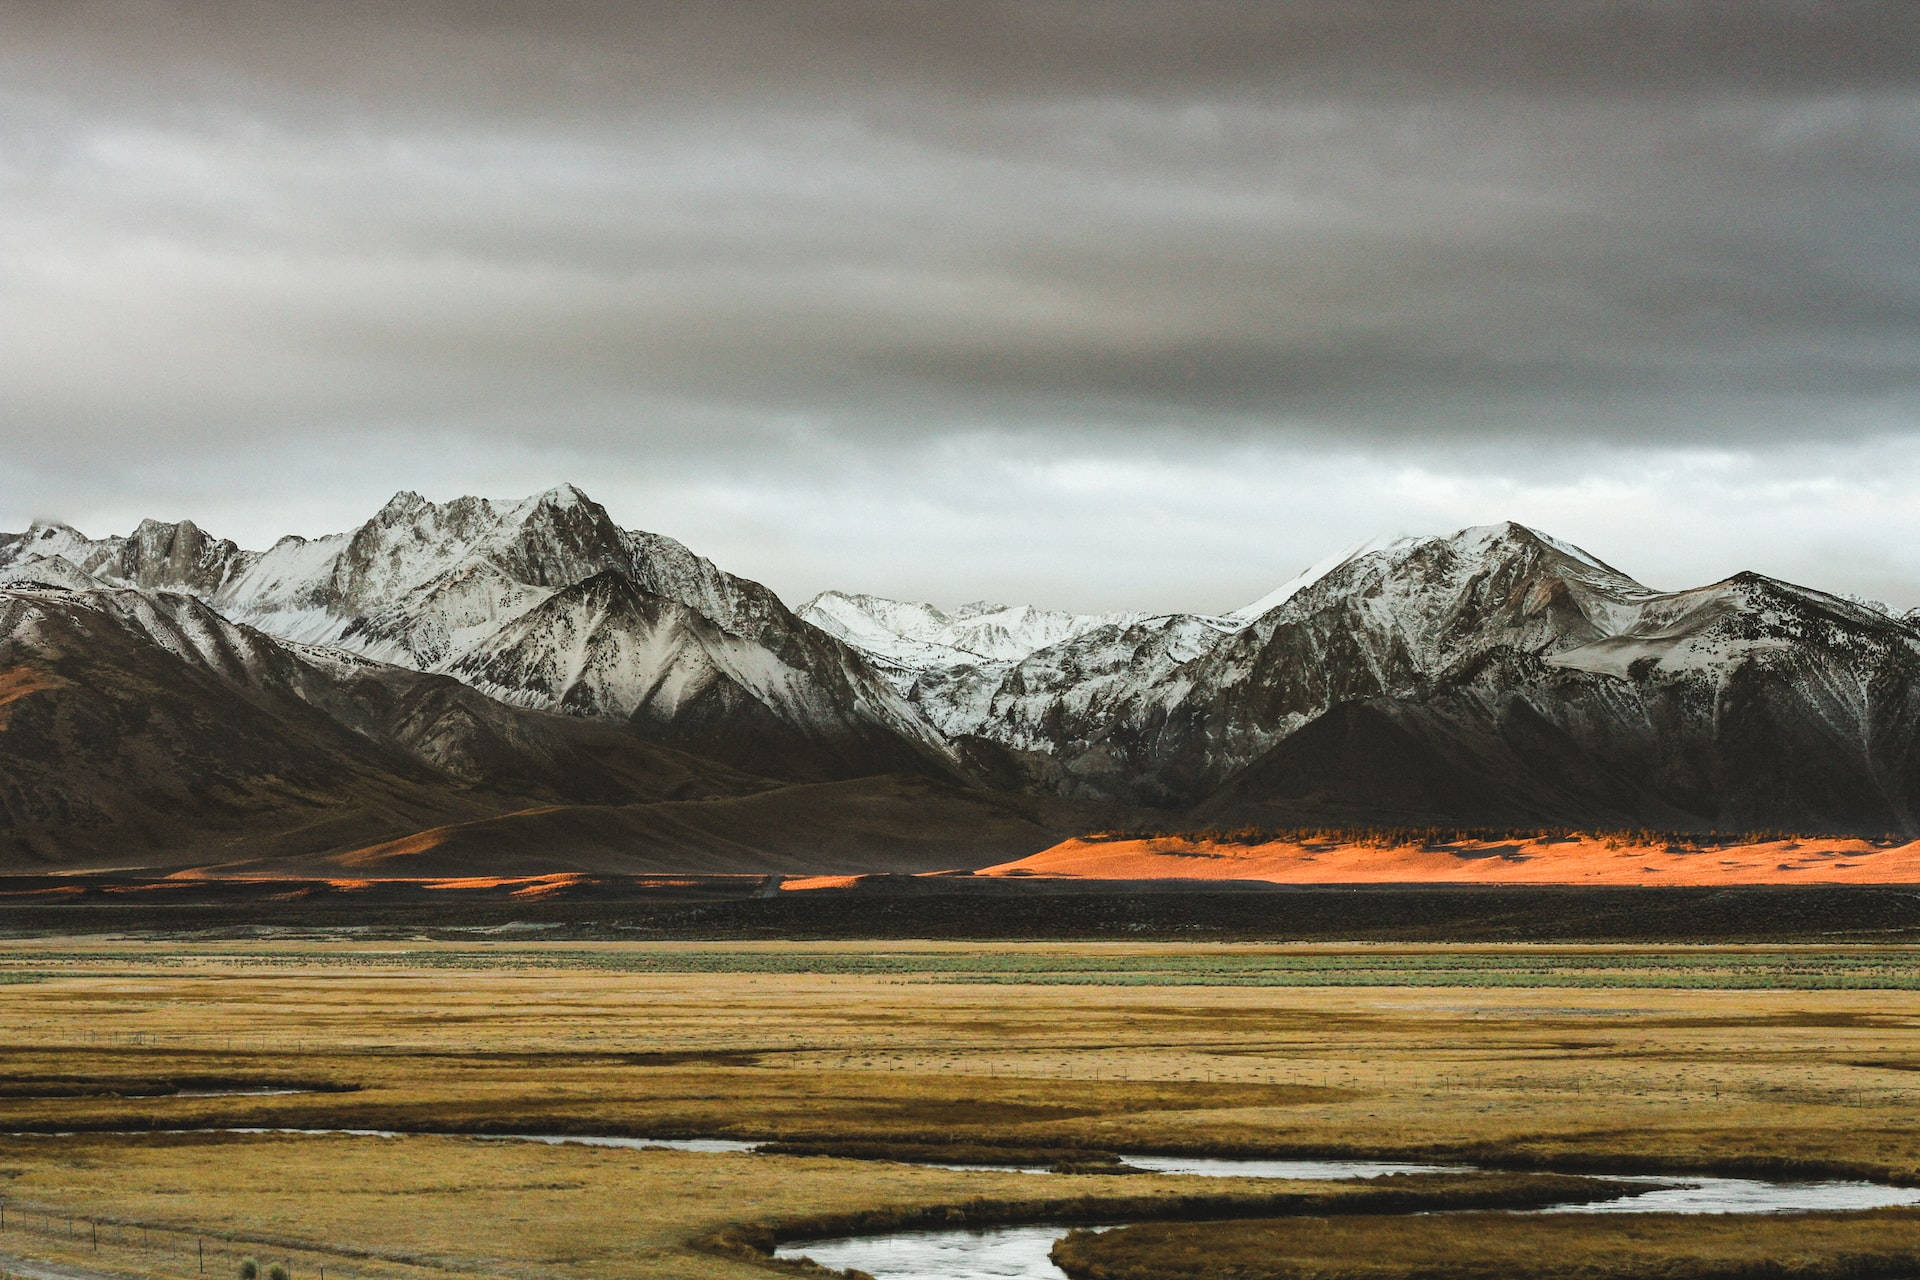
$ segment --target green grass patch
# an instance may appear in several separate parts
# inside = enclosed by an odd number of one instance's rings
[[[1664,950],[1547,950],[1543,948],[1457,952],[1187,952],[1164,950],[1102,954],[984,950],[867,950],[863,952],[752,950],[567,950],[492,947],[359,952],[228,952],[153,956],[147,977],[168,977],[183,966],[207,973],[285,969],[429,969],[433,971],[602,971],[606,973],[720,973],[889,977],[912,983],[1068,984],[1072,986],[1481,986],[1485,988],[1681,988],[1685,990],[1920,990],[1920,948]],[[31,983],[62,975],[138,979],[121,956],[32,954],[33,968],[0,972],[0,983]]]
[[[146,959],[153,977],[188,967],[207,972],[311,968],[406,969],[442,971],[546,970],[646,974],[742,974],[892,977],[911,982],[1108,986],[1585,988],[1739,990],[1920,990],[1920,948],[1794,949],[1552,950],[1532,947],[1447,951],[1332,953],[1154,949],[1114,954],[966,949],[830,951],[515,948],[501,947],[364,952],[278,951],[162,954]],[[0,971],[0,982],[46,980],[51,965],[68,975],[140,977],[125,970],[125,959],[86,953],[32,954],[33,970]]]

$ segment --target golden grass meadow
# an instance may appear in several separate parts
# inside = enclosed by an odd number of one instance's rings
[[[0,1256],[8,1269],[55,1266],[121,1276],[236,1277],[242,1258],[285,1265],[294,1280],[427,1275],[745,1277],[780,1267],[755,1248],[775,1237],[907,1223],[1123,1220],[1151,1215],[1337,1221],[1344,1243],[1285,1274],[1347,1274],[1359,1236],[1409,1228],[1359,1202],[1389,1189],[1179,1177],[948,1170],[859,1155],[1017,1156],[1097,1167],[1101,1153],[1344,1154],[1600,1173],[1670,1170],[1920,1178],[1920,1006],[1907,951],[1867,948],[1262,947],[1167,944],[734,944],[350,942],[314,937],[210,941],[17,940],[0,944]],[[1657,1250],[1598,1249],[1618,1266],[1659,1256],[1672,1274],[1750,1274],[1758,1236],[1699,1221],[1672,1223]],[[487,1140],[488,1132],[727,1138],[786,1142],[795,1155],[636,1150]],[[1575,1214],[1546,1229],[1509,1217],[1504,1232],[1643,1230]],[[1906,1213],[1874,1214],[1887,1251],[1920,1234]],[[411,1135],[169,1132],[208,1128],[404,1130]],[[1098,1275],[1192,1274],[1164,1258],[1142,1271],[1139,1252]],[[1421,1270],[1419,1250],[1397,1238],[1367,1256]],[[1427,1182],[1434,1206],[1467,1204],[1459,1178]],[[1853,1235],[1834,1229],[1821,1275]],[[1294,974],[1297,982],[1246,982],[1248,972]]]

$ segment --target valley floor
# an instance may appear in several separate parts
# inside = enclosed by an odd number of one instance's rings
[[[1243,1181],[972,1172],[845,1157],[891,1150],[1245,1153],[1351,1153],[1517,1166],[1772,1171],[1920,1178],[1920,952],[1878,947],[1217,946],[1200,944],[592,943],[369,941],[319,936],[214,940],[17,939],[0,945],[0,1254],[116,1274],[232,1277],[242,1256],[289,1263],[295,1280],[462,1275],[752,1277],[770,1265],[736,1243],[762,1231],[956,1213],[1198,1194],[1270,1194]],[[812,1153],[776,1155],[509,1144],[462,1136],[169,1132],[213,1128],[613,1134],[786,1140]]]
[[[1920,894],[1889,886],[1800,884],[1727,886],[1504,884],[1279,884],[1248,880],[1164,879],[1093,880],[1072,876],[994,875],[779,877],[760,875],[550,875],[407,878],[182,877],[131,872],[0,876],[0,936],[132,933],[180,939],[327,934],[374,939],[667,941],[785,939],[858,941],[878,939],[1011,940],[1739,943],[1744,942],[1920,942]]]

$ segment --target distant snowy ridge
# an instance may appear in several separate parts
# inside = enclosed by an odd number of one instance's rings
[[[1431,759],[1468,771],[1511,754],[1516,775],[1563,757],[1581,759],[1579,788],[1596,789],[1622,759],[1656,760],[1666,750],[1694,753],[1659,765],[1658,786],[1674,788],[1673,815],[1734,790],[1756,814],[1772,803],[1707,761],[1737,745],[1718,740],[1748,713],[1766,718],[1737,743],[1741,753],[1790,730],[1813,761],[1868,749],[1845,768],[1876,779],[1844,802],[1900,825],[1919,818],[1897,802],[1860,798],[1920,794],[1920,637],[1911,625],[1839,598],[1750,574],[1682,592],[1658,592],[1570,544],[1512,523],[1468,528],[1444,537],[1381,540],[1321,564],[1224,621],[1177,615],[1089,631],[1010,663],[925,669],[907,692],[945,734],[991,741],[1018,754],[1047,786],[1073,794],[1116,795],[1178,807],[1238,778],[1261,777],[1237,803],[1253,804],[1261,788],[1332,794],[1362,773],[1321,778],[1312,771],[1350,748],[1319,738],[1349,708],[1376,706],[1413,741],[1440,734]],[[1261,763],[1303,734],[1316,744],[1282,770]],[[1532,723],[1545,738],[1527,751],[1494,739]],[[1409,747],[1395,739],[1369,749],[1362,761],[1391,760]],[[1509,804],[1494,782],[1485,796],[1462,792],[1461,806]],[[1417,804],[1452,804],[1442,786]]]
[[[1320,562],[1232,614],[1087,614],[983,602],[952,608],[835,590],[791,612],[764,586],[726,573],[668,537],[620,528],[570,485],[513,502],[465,498],[439,504],[402,492],[356,530],[248,552],[191,524],[146,521],[128,536],[93,540],[53,522],[0,538],[0,591],[21,596],[175,592],[289,643],[315,662],[374,661],[452,677],[499,703],[623,723],[651,739],[769,777],[846,777],[905,770],[992,780],[996,787],[1163,807],[1223,821],[1396,815],[1419,821],[1626,821],[1691,825],[1813,821],[1920,830],[1920,633],[1909,616],[1751,573],[1680,591],[1653,590],[1583,549],[1516,523],[1477,526],[1439,537],[1379,539]]]
[[[797,612],[801,618],[859,648],[898,666],[914,669],[1017,661],[1036,651],[1105,626],[1130,624],[1143,615],[1129,613],[1082,615],[1030,606],[976,602],[948,612],[933,605],[831,590],[814,597]]]
[[[976,602],[948,611],[927,603],[836,590],[819,593],[798,610],[799,617],[853,645],[894,671],[917,672],[971,665],[1017,663],[1038,652],[1114,626],[1123,629],[1145,622],[1190,624],[1215,634],[1226,634],[1249,624],[1339,567],[1361,556],[1415,540],[1380,536],[1322,560],[1255,601],[1224,615],[1125,611],[1082,615],[1032,606]]]

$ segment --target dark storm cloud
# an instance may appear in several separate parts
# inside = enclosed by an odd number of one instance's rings
[[[227,66],[322,90],[386,85],[392,90],[458,83],[487,89],[476,108],[522,105],[541,115],[556,114],[585,87],[597,105],[622,86],[647,92],[630,74],[641,69],[677,86],[718,93],[930,89],[974,97],[1165,96],[1271,90],[1278,82],[1321,93],[1351,90],[1425,97],[1437,89],[1544,94],[1738,90],[1843,91],[1908,83],[1916,24],[1910,5],[1839,0],[1646,0],[1626,3],[1484,0],[1449,5],[1417,0],[1314,0],[1279,6],[1232,0],[1111,0],[1100,5],[1058,0],[952,0],[928,6],[877,0],[761,0],[739,5],[550,0],[538,5],[467,0],[390,5],[373,0],[339,0],[323,6],[256,2],[51,0],[8,5],[15,32],[52,50],[105,51],[151,67]]]
[[[624,454],[685,482],[763,472],[790,487],[858,460],[869,483],[904,490],[953,471],[928,462],[998,439],[1008,455],[1098,456],[1123,466],[1177,457],[1245,470],[1249,448],[1325,462],[1351,456],[1478,474],[1501,448],[1513,483],[1574,448],[1597,473],[1666,451],[1739,450],[1788,479],[1851,464],[1825,442],[1879,448],[1920,428],[1920,6],[1909,3],[1218,3],[1211,0],[913,4],[819,0],[737,3],[0,3],[0,457],[52,494],[79,476],[274,450],[278,441],[349,432],[398,476],[463,450],[550,450],[554,466]],[[0,527],[26,504],[0,488]]]

